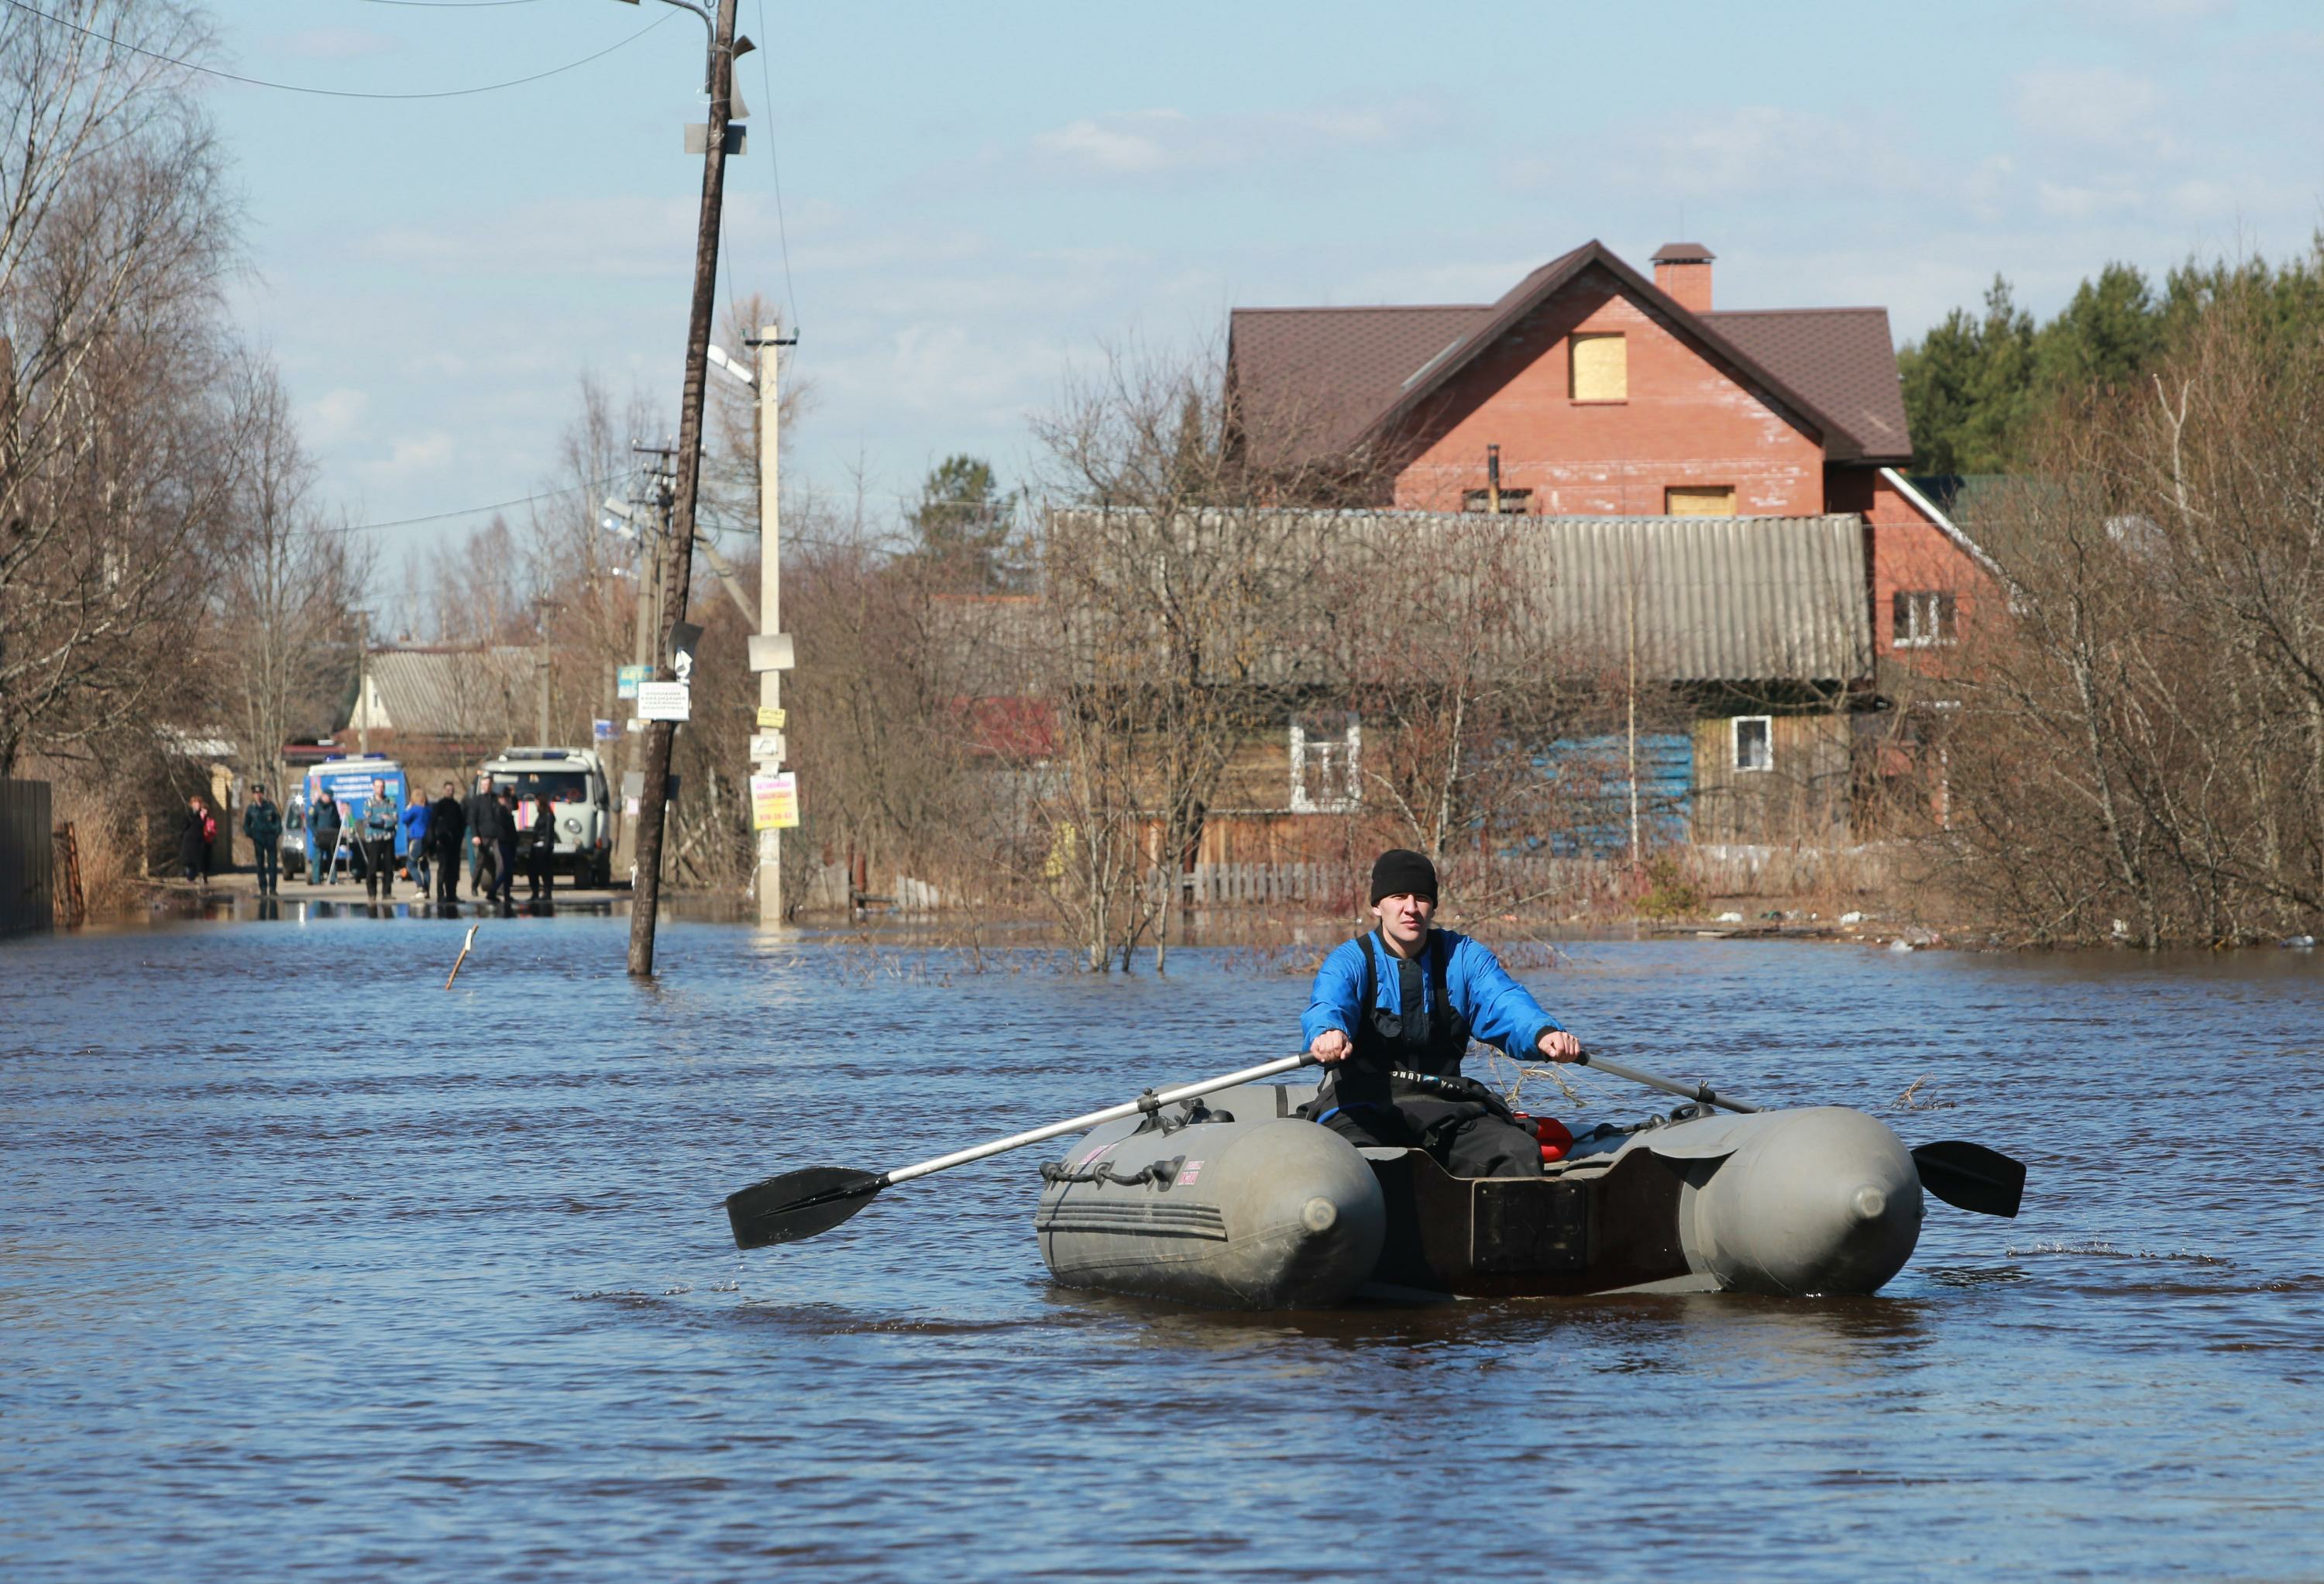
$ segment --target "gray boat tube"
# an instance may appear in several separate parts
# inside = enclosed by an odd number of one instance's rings
[[[1387,1224],[1381,1187],[1357,1148],[1331,1130],[1280,1113],[1285,1090],[1259,1084],[1232,1091],[1249,1120],[1200,1105],[1095,1128],[1061,1161],[1043,1169],[1047,1185],[1035,1217],[1042,1255],[1060,1283],[1214,1306],[1266,1309],[1326,1307],[1345,1302],[1371,1274],[1379,1257]]]
[[[1097,1127],[1050,1166],[1035,1220],[1042,1254],[1058,1283],[1219,1307],[1268,1309],[1331,1306],[1352,1298],[1543,1297],[1617,1293],[1742,1291],[1789,1295],[1872,1294],[1898,1273],[1916,1246],[1924,1207],[1917,1170],[1903,1141],[1876,1118],[1838,1106],[1711,1115],[1692,1105],[1635,1127],[1593,1129],[1540,1178],[1453,1179],[1418,1151],[1356,1148],[1336,1134],[1291,1114],[1314,1093],[1313,1085],[1248,1083],[1188,1104]]]

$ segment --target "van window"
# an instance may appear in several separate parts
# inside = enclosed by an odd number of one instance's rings
[[[546,770],[497,771],[493,773],[494,787],[513,787],[521,799],[527,800],[545,793],[555,803],[586,803],[591,801],[590,778],[585,770]]]

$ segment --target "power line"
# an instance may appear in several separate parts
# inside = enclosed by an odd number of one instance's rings
[[[358,533],[445,520],[516,507],[593,491],[626,474],[627,469],[595,480],[511,500],[418,517],[331,528],[324,531],[340,533]]]
[[[798,314],[788,253],[787,230],[780,187],[778,142],[772,132],[773,101],[768,61],[770,47],[759,50],[764,99],[770,126],[767,141],[778,218],[778,235],[785,274],[786,294],[791,311],[790,335],[795,337],[799,334]],[[761,35],[770,41],[774,36],[770,31],[766,21],[763,0],[759,0],[758,12]]]
[[[463,88],[417,92],[388,93],[328,88],[263,79],[231,72],[141,47],[116,37],[42,10],[24,0],[4,0],[14,9],[104,42],[112,47],[198,73],[247,86],[315,96],[368,100],[430,100],[478,95],[537,82],[587,64],[622,49],[667,23],[676,13],[667,13],[637,32],[588,56],[523,78]],[[419,4],[421,0],[397,0],[403,4]],[[495,4],[509,4],[513,0],[488,0]]]

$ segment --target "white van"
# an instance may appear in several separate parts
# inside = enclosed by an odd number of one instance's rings
[[[522,806],[544,793],[550,798],[558,824],[554,868],[573,876],[579,885],[600,888],[610,885],[612,819],[609,790],[601,757],[592,750],[544,747],[512,747],[483,763],[482,772],[491,776],[494,787],[513,787]]]

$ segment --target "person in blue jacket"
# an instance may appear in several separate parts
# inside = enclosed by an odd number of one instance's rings
[[[1472,1037],[1521,1059],[1577,1060],[1583,1046],[1514,979],[1482,942],[1430,926],[1437,903],[1437,873],[1425,855],[1399,848],[1380,854],[1372,871],[1370,902],[1379,927],[1335,949],[1319,967],[1302,1026],[1311,1051],[1329,1071],[1309,1117],[1359,1145],[1420,1148],[1457,1177],[1529,1176],[1540,1174],[1539,1145],[1493,1091],[1460,1073],[1462,1060]]]
[[[429,870],[427,846],[429,806],[423,790],[414,786],[410,792],[408,804],[399,815],[399,837],[407,871],[420,898],[424,899],[429,893]]]

